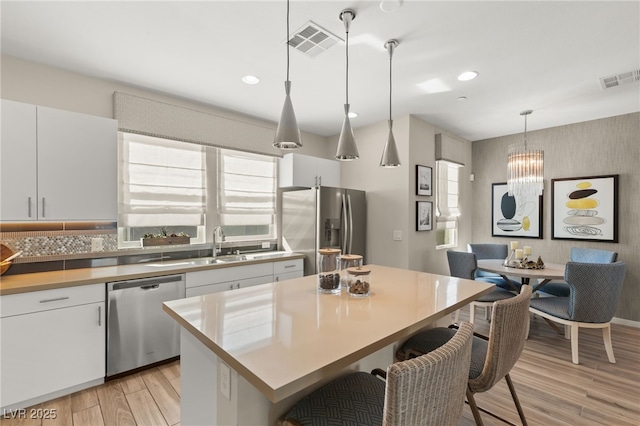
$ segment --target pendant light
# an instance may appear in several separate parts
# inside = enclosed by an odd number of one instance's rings
[[[289,0],[287,0],[286,36],[287,54],[287,69],[285,85],[285,99],[273,144],[274,147],[287,150],[294,149],[302,147],[301,137],[291,99],[290,95],[291,85],[289,78]]]
[[[388,123],[389,131],[387,141],[384,148],[381,159],[380,164],[381,167],[392,168],[398,167],[401,165],[392,128],[393,124],[392,115],[392,57],[395,49],[399,44],[397,40],[393,39],[387,41],[384,45],[388,52],[389,56],[389,118]]]
[[[338,160],[346,161],[358,159],[359,155],[351,126],[349,116],[349,108],[350,108],[348,96],[349,92],[348,86],[349,68],[348,54],[349,42],[349,31],[351,22],[355,19],[355,11],[348,9],[344,9],[339,16],[344,24],[346,36],[346,101],[344,107],[345,115],[338,143],[337,150],[335,157]]]
[[[508,177],[507,182],[509,195],[516,197],[523,197],[538,196],[542,195],[543,189],[544,167],[544,151],[536,146],[532,149],[527,147],[527,116],[534,112],[531,110],[526,110],[519,113],[525,117],[524,138],[522,145],[517,143],[509,146],[508,157]]]

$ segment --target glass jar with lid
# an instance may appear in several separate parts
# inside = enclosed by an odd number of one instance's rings
[[[355,267],[363,267],[363,258],[361,255],[353,254],[345,254],[341,256],[341,284],[344,289],[348,289],[348,282],[347,269]]]
[[[341,292],[341,279],[340,272],[341,264],[340,260],[341,254],[341,250],[332,248],[323,248],[318,250],[318,291],[324,293],[337,293]]]
[[[364,267],[347,268],[347,276],[348,284],[347,291],[350,296],[357,297],[364,297],[369,296],[371,289],[371,269]]]

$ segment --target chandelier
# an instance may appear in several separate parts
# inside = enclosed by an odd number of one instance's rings
[[[526,110],[519,113],[525,117],[524,139],[523,144],[516,143],[509,146],[507,169],[508,167],[507,183],[509,195],[516,197],[525,197],[538,196],[542,195],[543,190],[544,160],[544,151],[536,146],[532,148],[527,146],[527,116],[534,112],[531,110]]]

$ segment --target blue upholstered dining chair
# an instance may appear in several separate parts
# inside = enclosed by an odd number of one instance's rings
[[[571,252],[570,259],[572,262],[595,263],[612,263],[617,261],[617,252],[597,249],[572,247]],[[544,286],[538,291],[551,295],[561,297],[568,297],[570,293],[569,285],[564,281],[551,281]]]
[[[508,247],[506,244],[484,243],[478,244],[467,244],[468,251],[476,255],[477,260],[494,259],[505,260],[508,256]],[[476,270],[475,274],[476,278],[483,278],[483,281],[492,283],[500,287],[510,291],[519,290],[522,284],[519,280],[510,280],[512,285],[507,284],[502,277],[498,274],[491,272]]]
[[[481,281],[495,284],[490,278],[480,277],[476,278],[475,273],[477,269],[477,264],[476,255],[472,253],[448,250],[447,255],[450,273],[450,276],[460,278]],[[470,321],[473,325],[475,318],[475,307],[484,307],[489,310],[493,303],[498,300],[502,300],[512,298],[515,294],[502,288],[496,287],[496,289],[490,293],[481,297],[470,303]],[[459,312],[456,313],[454,322],[458,322]]]
[[[626,266],[624,262],[606,263],[590,263],[568,262],[565,269],[565,279],[570,289],[569,297],[541,297],[532,299],[530,305],[530,312],[565,326],[565,336],[571,339],[572,361],[575,365],[579,363],[578,348],[578,332],[580,327],[587,328],[602,328],[604,343],[609,362],[615,363],[611,339],[610,322],[615,313],[625,276]]]
[[[372,374],[364,372],[351,373],[333,380],[300,400],[284,415],[279,419],[278,424],[282,426],[316,426],[337,425],[372,426],[376,425],[395,426],[415,425],[434,426],[458,426],[462,414],[471,360],[472,342],[474,338],[472,325],[464,321],[455,335],[444,345],[416,358],[391,364],[387,369],[385,382]]]

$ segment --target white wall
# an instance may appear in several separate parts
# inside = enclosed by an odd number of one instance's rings
[[[394,120],[394,133],[402,165],[398,168],[389,169],[378,166],[388,132],[387,123],[379,123],[353,130],[360,155],[360,160],[342,163],[341,171],[343,187],[367,190],[367,263],[372,263],[448,275],[448,267],[445,250],[435,250],[435,231],[416,231],[416,201],[435,201],[435,197],[416,196],[416,164],[431,167],[435,174],[435,134],[444,132],[432,125],[413,116],[404,116]],[[461,169],[461,209],[465,215],[461,220],[458,250],[466,250],[466,244],[471,241],[471,188],[469,182],[469,175],[471,168],[471,144],[467,141],[448,135],[457,158],[469,166]],[[328,156],[334,155],[338,136],[331,138]],[[393,230],[401,230],[402,241],[393,241]]]
[[[3,55],[0,64],[0,97],[6,99],[93,115],[113,118],[113,93],[117,91],[166,102],[174,105],[186,107],[227,118],[274,128],[274,135],[276,124],[244,115],[240,113],[220,109],[213,106],[175,97],[165,94],[127,85],[113,81],[99,79]],[[320,157],[326,156],[326,138],[308,133],[302,133],[303,147],[297,152]]]

